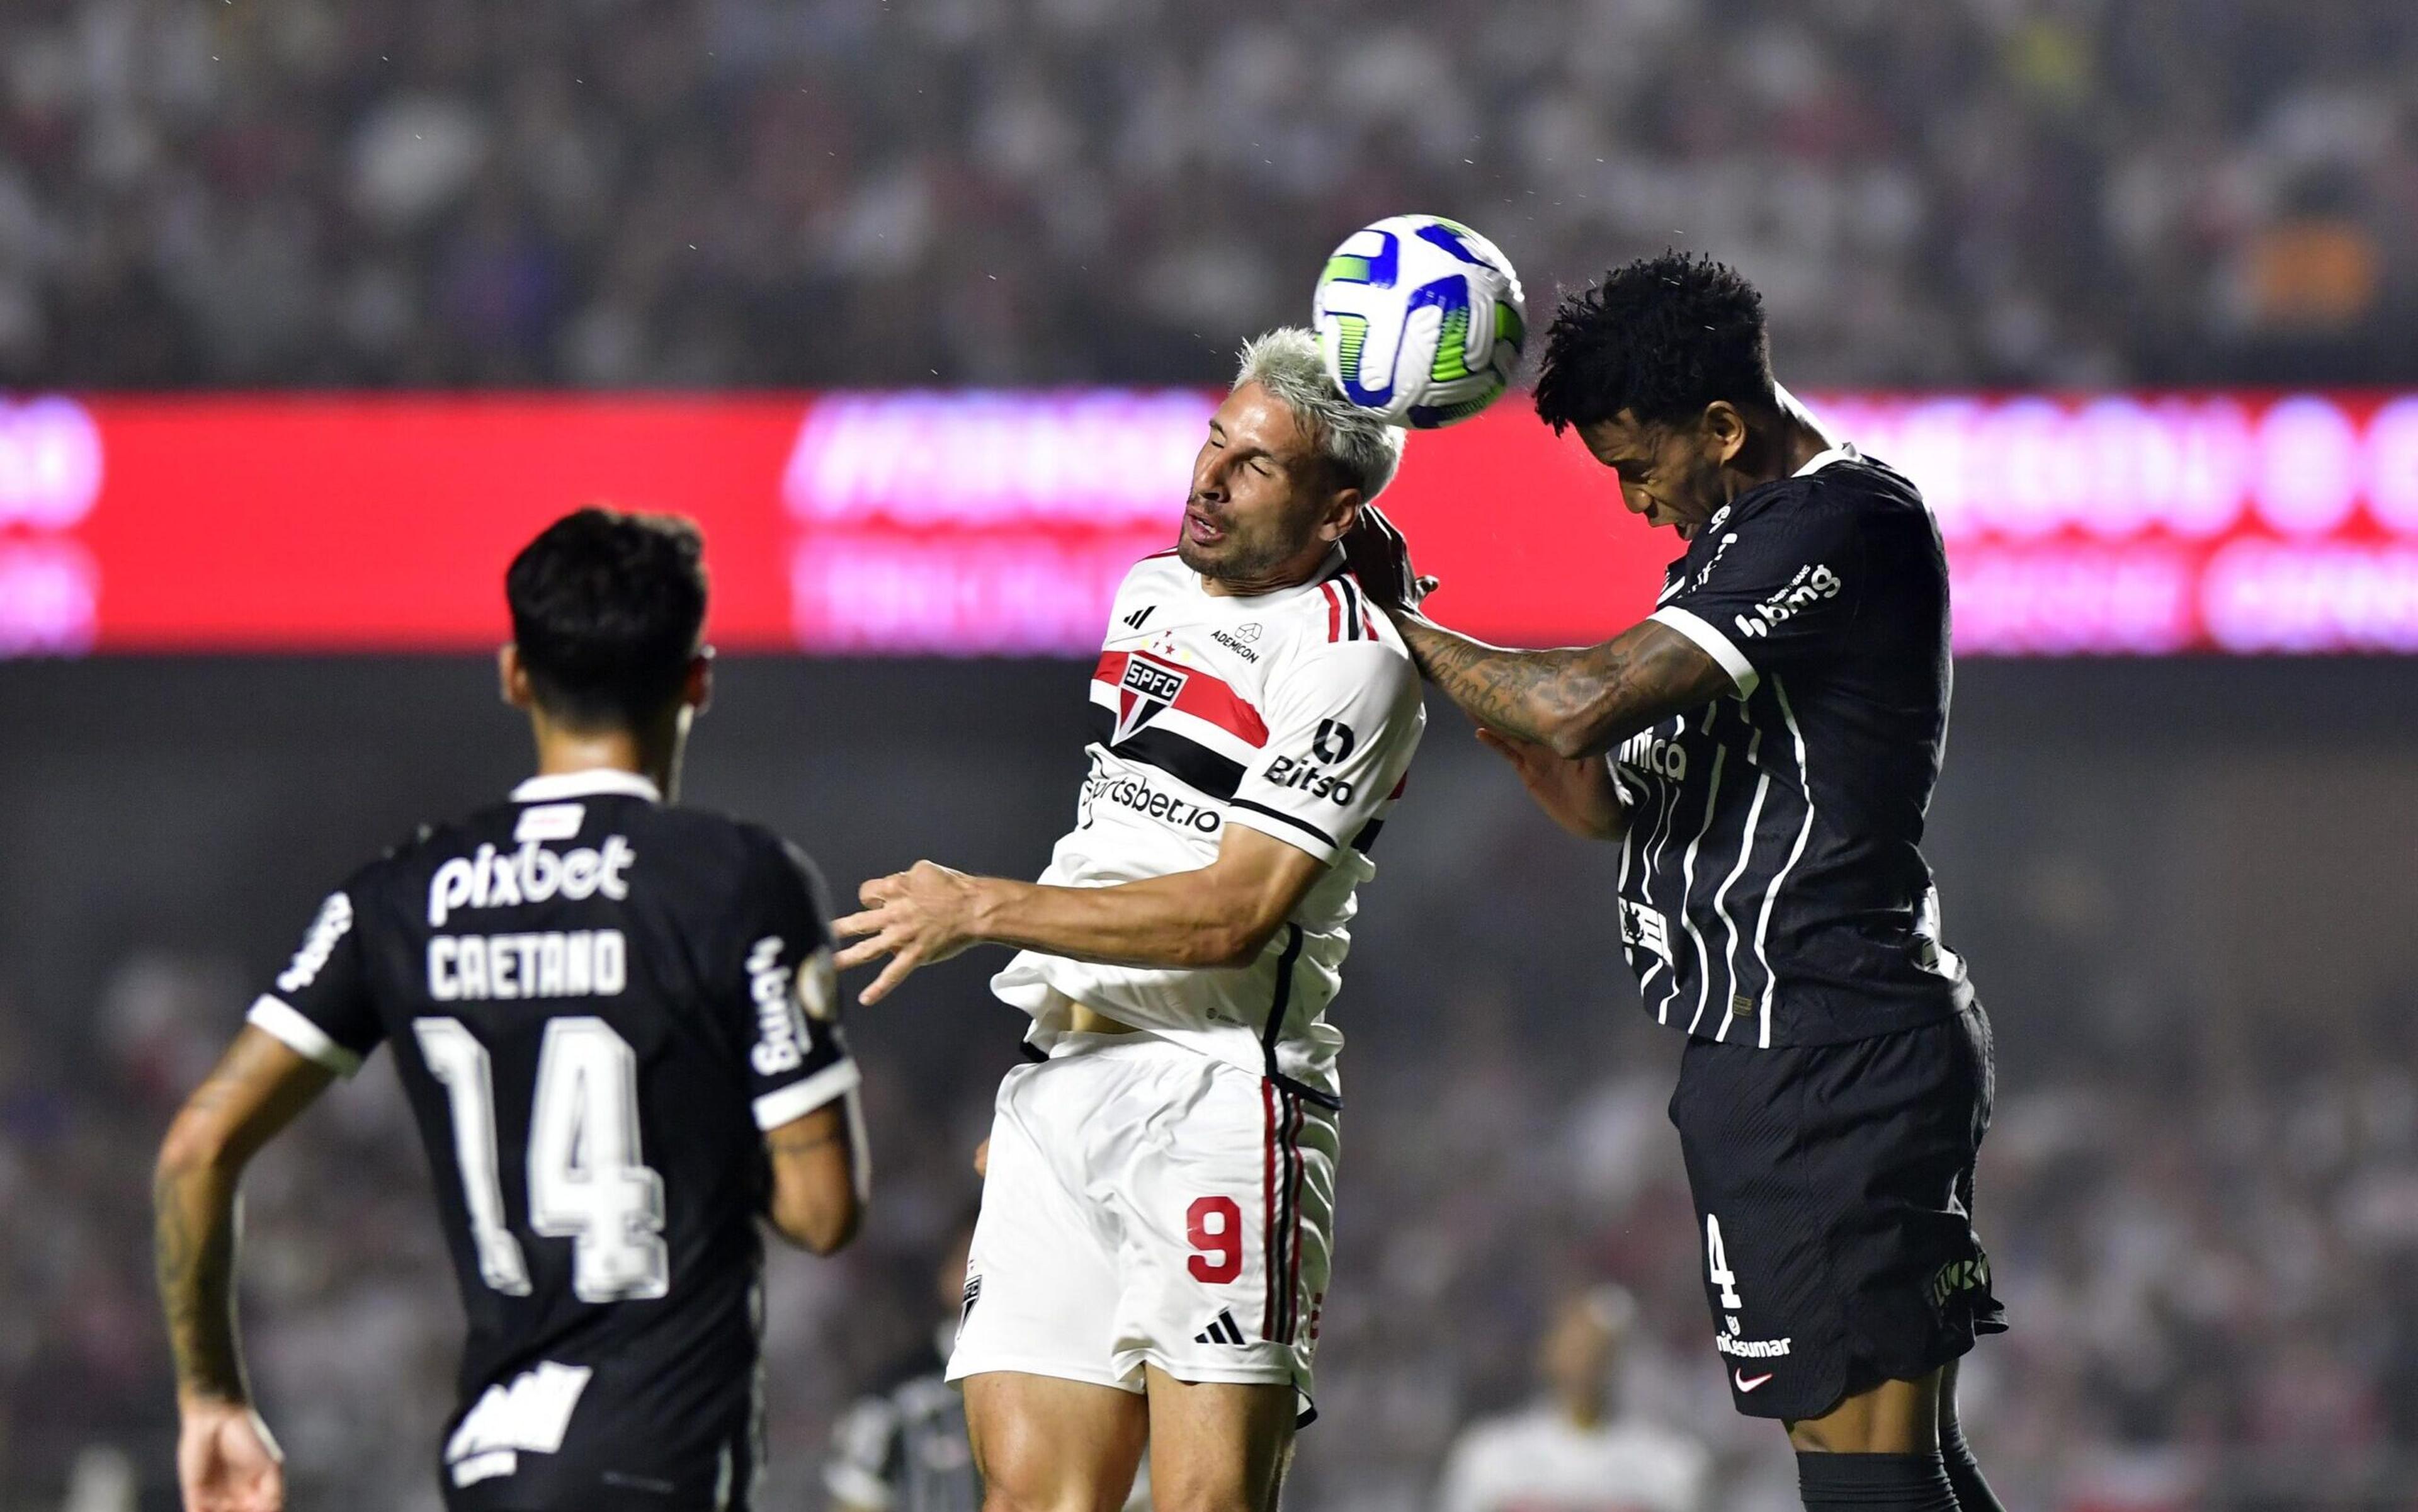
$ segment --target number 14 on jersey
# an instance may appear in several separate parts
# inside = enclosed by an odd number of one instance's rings
[[[528,1229],[541,1236],[574,1240],[574,1295],[591,1304],[663,1297],[669,1284],[663,1180],[643,1163],[637,1096],[637,1059],[631,1046],[601,1017],[571,1016],[547,1022],[532,1095],[527,1153]],[[509,1295],[527,1296],[531,1289],[526,1258],[504,1213],[491,1056],[467,1026],[450,1016],[415,1019],[415,1037],[431,1072],[446,1090],[467,1209],[482,1280]]]

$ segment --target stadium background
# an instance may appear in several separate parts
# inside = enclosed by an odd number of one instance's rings
[[[147,1278],[145,1176],[161,1126],[333,878],[422,817],[492,798],[525,760],[483,660],[502,550],[543,517],[592,496],[696,509],[720,542],[723,695],[696,748],[691,797],[778,823],[845,885],[918,856],[1029,874],[1067,815],[1096,562],[1165,527],[1164,447],[1118,450],[1111,485],[1063,463],[1073,443],[1188,423],[1239,336],[1301,314],[1317,260],[1353,225],[1413,206],[1467,218],[1505,246],[1541,313],[1554,286],[1672,242],[1732,258],[1768,290],[1783,376],[1893,438],[1950,516],[1967,651],[1931,844],[1950,925],[1999,1023],[2002,1106],[1983,1169],[1983,1223],[2018,1329],[1975,1356],[1968,1420],[2014,1508],[2407,1507],[2418,1472],[2418,1087],[2408,878],[2417,843],[2418,603],[2418,15],[2372,0],[2010,0],[1186,6],[1134,0],[436,4],[22,0],[0,14],[0,1508],[167,1506],[171,1397]],[[1371,1512],[1421,1505],[1454,1427],[1524,1394],[1530,1333],[1568,1280],[1616,1276],[1645,1303],[1630,1396],[1722,1449],[1724,1506],[1792,1504],[1781,1445],[1728,1415],[1705,1332],[1693,1240],[1661,1106],[1678,1046],[1645,1022],[1605,938],[1603,858],[1553,834],[1442,709],[1367,904],[1344,1003],[1353,1114],[1321,1407],[1289,1505]],[[253,1188],[245,1321],[263,1398],[293,1458],[298,1507],[424,1508],[458,1321],[401,1103],[375,1066],[264,1158]],[[928,1256],[974,1193],[965,1162],[1017,1030],[967,959],[861,1021],[884,1187],[862,1246],[832,1264],[777,1259],[771,1330],[776,1505],[815,1506],[814,1462],[833,1410],[926,1324]],[[1513,409],[1413,446],[1403,499],[1448,539],[1442,567],[1504,634],[1553,637],[1615,621],[1655,563],[1591,479]],[[851,491],[795,464],[819,413],[870,424],[918,416],[932,467]]]

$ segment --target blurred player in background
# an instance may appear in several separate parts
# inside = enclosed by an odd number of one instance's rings
[[[838,1418],[823,1476],[832,1512],[980,1512],[982,1491],[968,1437],[962,1394],[943,1378],[961,1304],[972,1224],[958,1228],[934,1273],[933,1330],[926,1341],[905,1356]]]
[[[188,1512],[271,1512],[283,1504],[279,1455],[249,1397],[232,1316],[237,1183],[250,1157],[327,1087],[387,1043],[422,1133],[469,1328],[442,1465],[444,1497],[453,1512],[624,1512],[748,1507],[758,1454],[759,1214],[797,1245],[826,1254],[849,1240],[864,1202],[865,1150],[853,1106],[858,1076],[834,1022],[835,981],[819,884],[803,854],[759,827],[671,807],[689,724],[711,690],[700,538],[688,521],[584,510],[552,525],[517,556],[506,576],[514,639],[499,655],[504,696],[532,721],[539,771],[500,803],[421,834],[355,874],[326,901],[290,965],[251,1008],[248,1026],[174,1122],[158,1158],[157,1266],[176,1358],[180,1412],[179,1478]]]
[[[1253,342],[1197,456],[1178,548],[1139,563],[1117,592],[1091,693],[1094,736],[1076,820],[1037,885],[968,876],[927,863],[864,886],[865,911],[838,922],[844,966],[892,957],[863,997],[876,1001],[916,967],[987,941],[1020,948],[993,988],[1033,1016],[1031,1057],[1001,1085],[951,1380],[965,1381],[972,1439],[995,1510],[1115,1508],[1147,1445],[1159,1504],[1208,1512],[1273,1508],[1310,1367],[1329,1260],[1341,1035],[1323,1016],[1338,987],[1358,887],[1374,874],[1368,855],[1411,760],[1425,721],[1416,674],[1397,634],[1365,601],[1338,543],[1397,468],[1400,435],[1343,401],[1308,332],[1285,328]]]
[[[1513,1414],[1474,1422],[1462,1432],[1446,1459],[1436,1512],[1703,1512],[1712,1466],[1704,1445],[1667,1428],[1620,1414],[1616,1381],[1624,1345],[1634,1323],[1637,1304],[1626,1289],[1604,1284],[1564,1297],[1539,1344],[1537,1362],[1544,1396],[1533,1405]]]
[[[971,1222],[956,1231],[935,1273],[934,1335],[889,1371],[880,1384],[850,1406],[838,1419],[824,1476],[831,1512],[979,1512],[984,1495],[969,1441],[963,1394],[944,1378],[962,1304],[972,1230]],[[1125,1505],[1126,1512],[1149,1512],[1145,1472]]]
[[[1547,812],[1569,830],[1621,845],[1618,932],[1649,1013],[1690,1035],[1672,1107],[1697,1209],[1718,1347],[1739,1411],[1786,1423],[1807,1507],[1878,1506],[1997,1512],[1954,1417],[1954,1361],[2005,1323],[1971,1220],[1973,1163],[1991,1111],[1991,1032],[1959,958],[1940,941],[1938,897],[1918,845],[1945,746],[1951,678],[1947,564],[1936,524],[1911,481],[1825,434],[1773,381],[1760,296],[1729,267],[1673,253],[1627,266],[1561,303],[1536,390],[1538,414],[1615,470],[1626,508],[1685,542],[1649,619],[1598,647],[1529,652],[1487,647],[1426,619],[1400,538],[1374,512],[1354,548],[1372,587],[1403,608],[1399,624],[1427,677],[1476,720]]]

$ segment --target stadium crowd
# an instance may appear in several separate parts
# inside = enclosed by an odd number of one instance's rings
[[[2327,1054],[2208,1040],[2175,1046],[2175,1058],[2076,1056],[2061,1072],[2007,1078],[1983,1171],[1982,1224],[2016,1327],[1971,1357],[1966,1414],[2002,1495],[2017,1512],[2390,1505],[2411,1470],[2389,1447],[2418,1441],[2418,1100],[2406,1005],[2379,1005],[2376,1043]],[[1717,1508],[1793,1507],[1793,1468],[1768,1428],[1733,1416],[1711,1352],[1689,1204],[1663,1110],[1677,1044],[1619,1000],[1520,1010],[1534,963],[1494,975],[1463,963],[1450,991],[1394,1027],[1372,1010],[1356,1020],[1339,1269],[1324,1314],[1320,1407],[1288,1504],[1313,1512],[1405,1512],[1432,1505],[1438,1467],[1457,1426],[1531,1393],[1530,1342],[1569,1286],[1616,1278],[1640,1298],[1622,1391],[1629,1409],[1701,1438],[1721,1465]],[[231,1026],[244,984],[223,960],[147,950],[122,961],[89,1011],[84,1044],[36,1035],[38,1015],[0,1013],[0,1508],[131,1512],[142,1477],[158,1492],[173,1431],[166,1364],[147,1274],[144,1171],[162,1123]],[[247,1326],[260,1391],[293,1460],[298,1505],[425,1512],[459,1321],[407,1111],[381,1058],[260,1164],[248,1199]],[[966,1163],[1013,1031],[1003,1011],[947,1077],[908,1073],[868,1031],[880,1214],[861,1250],[833,1263],[774,1259],[768,1319],[773,1507],[816,1508],[831,1424],[854,1392],[930,1335],[932,1261],[974,1195]],[[2036,1018],[2018,1027],[2033,1048],[2068,1035]]]
[[[2418,306],[2418,11],[2389,0],[1951,0],[1908,7],[1881,0],[1356,0],[1204,7],[1157,0],[547,0],[497,7],[467,0],[17,0],[0,11],[0,383],[96,387],[896,384],[1199,381],[1245,332],[1300,316],[1324,252],[1358,223],[1414,207],[1469,219],[1513,255],[1534,297],[1672,243],[1737,262],[1771,297],[1790,374],[1807,384],[2378,381],[2409,375],[2396,330]]]

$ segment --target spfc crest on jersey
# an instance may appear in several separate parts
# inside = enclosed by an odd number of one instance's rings
[[[1110,741],[1112,746],[1127,741],[1174,702],[1189,677],[1186,670],[1137,654],[1128,657],[1118,695],[1118,716]]]

